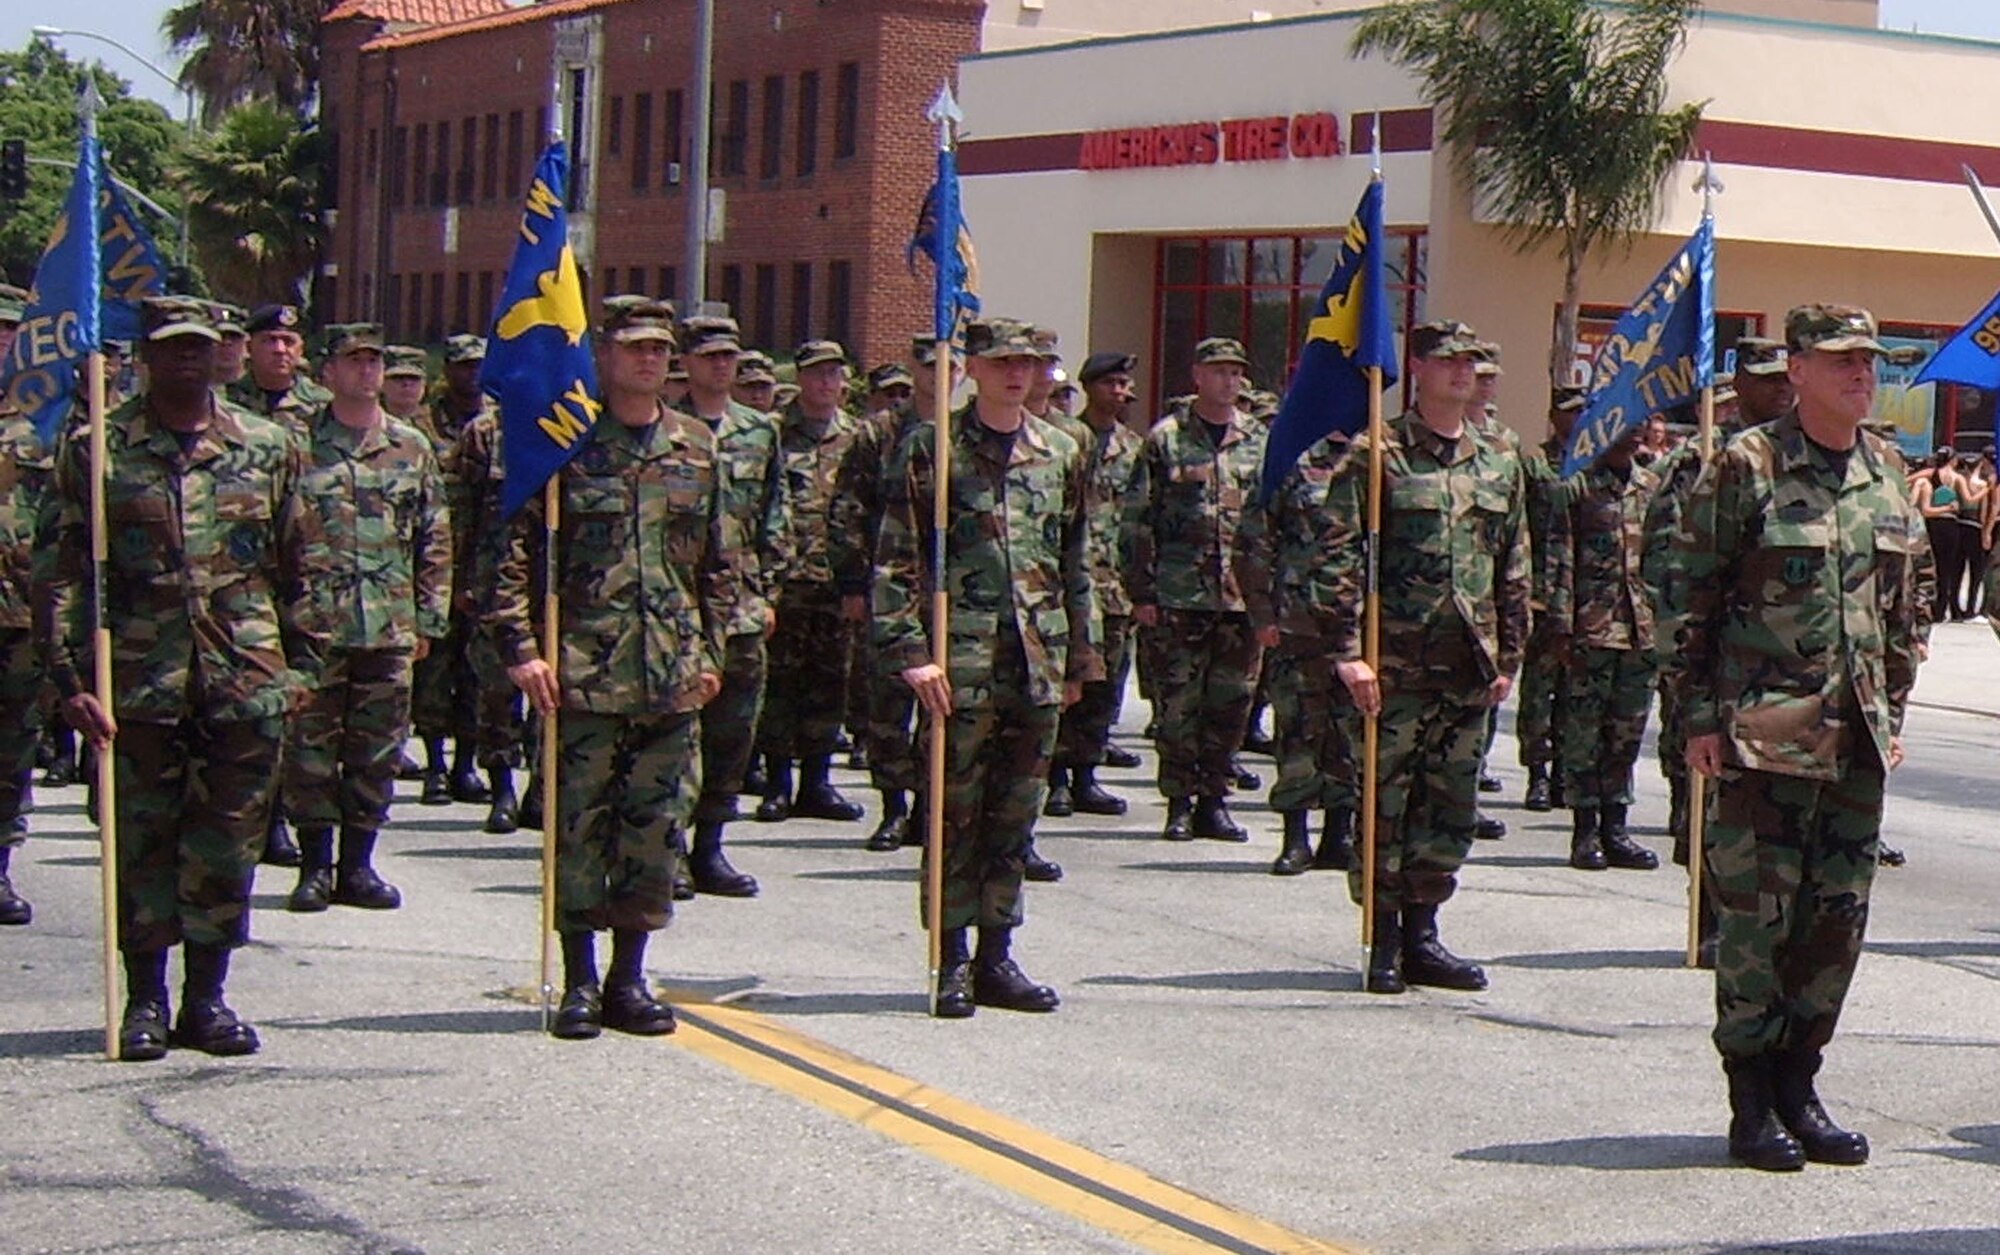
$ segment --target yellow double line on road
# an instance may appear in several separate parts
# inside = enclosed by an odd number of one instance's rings
[[[1050,1207],[1143,1249],[1177,1255],[1212,1252],[1359,1255],[1359,1251],[1308,1237],[1193,1194],[1124,1165],[855,1058],[745,1009],[714,1005],[693,1008],[676,999],[680,1030],[669,1040],[760,1083],[809,1102],[1035,1202]]]

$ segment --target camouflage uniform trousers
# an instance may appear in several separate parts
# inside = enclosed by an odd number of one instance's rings
[[[1246,731],[1261,655],[1247,614],[1162,609],[1160,613],[1155,660],[1159,667],[1153,677],[1161,794],[1166,797],[1225,796],[1233,786],[1232,758],[1239,750]]]
[[[777,610],[777,624],[768,643],[769,667],[757,744],[761,751],[787,760],[832,755],[844,711],[849,633],[832,586],[789,586]]]
[[[1385,691],[1378,723],[1376,897],[1377,910],[1399,911],[1404,904],[1437,904],[1449,899],[1456,887],[1456,874],[1472,845],[1476,806],[1476,789],[1488,714],[1483,687],[1468,694],[1438,690]],[[1362,901],[1362,870],[1358,867],[1349,872],[1349,892],[1356,904]]]
[[[1656,663],[1650,650],[1616,650],[1576,644],[1571,647],[1567,676],[1569,730],[1561,762],[1568,805],[1589,808],[1633,804],[1633,768],[1638,759],[1652,702]]]
[[[1525,768],[1542,767],[1558,768],[1562,760],[1563,737],[1566,721],[1566,699],[1568,688],[1568,671],[1545,635],[1537,632],[1533,647],[1528,650],[1521,669],[1516,725],[1520,765]]]
[[[119,947],[127,952],[163,950],[181,942],[235,948],[247,942],[253,872],[263,845],[276,795],[286,719],[276,716],[238,721],[214,721],[197,718],[162,724],[121,721],[115,743]]]
[[[1686,729],[1682,703],[1679,697],[1677,687],[1662,680],[1657,686],[1659,701],[1659,726],[1657,740],[1657,751],[1662,772],[1670,780],[1684,780],[1688,771],[1685,760],[1686,740]]]
[[[698,713],[609,715],[566,710],[560,715],[561,775],[558,789],[556,901],[557,931],[571,933],[605,929],[660,930],[670,921],[679,832],[685,828],[701,788]]]
[[[748,632],[729,636],[726,640],[722,689],[700,714],[701,789],[693,817],[698,822],[726,823],[738,817],[736,800],[751,760],[767,678],[766,652],[762,633]]]
[[[477,731],[477,681],[472,669],[471,642],[477,627],[470,616],[453,613],[447,637],[433,642],[430,652],[413,667],[411,714],[416,735],[423,740],[450,738],[469,747],[475,742]]]
[[[863,740],[868,756],[871,784],[878,790],[922,791],[927,761],[916,739],[916,704],[913,692],[898,674],[871,668],[869,709]]]
[[[1083,684],[1080,700],[1061,714],[1054,762],[1063,767],[1103,765],[1111,731],[1116,725],[1132,663],[1132,620],[1129,616],[1111,615],[1103,616],[1103,654],[1107,679]]]
[[[1819,781],[1752,771],[1726,770],[1719,784],[1716,810],[1705,845],[1719,929],[1716,975],[1717,1024],[1712,1038],[1723,1057],[1742,1057],[1780,1050],[1818,1050],[1831,1038],[1864,941],[1870,891],[1877,863],[1885,781],[1878,766],[1855,764],[1837,781]]]
[[[1028,699],[1027,666],[1017,641],[1010,664],[1003,655],[1001,672],[1015,676],[1011,682],[992,685],[992,705],[955,709],[946,726],[946,769],[942,926],[1015,928],[1023,921],[1021,895],[1027,849],[1044,802],[1061,711],[1058,705],[1033,705]],[[920,918],[926,918],[928,876],[920,882]]]
[[[32,631],[25,629],[0,630],[0,848],[19,845],[23,836],[13,831],[13,822],[19,815],[32,776],[43,723],[44,669],[37,654]]]
[[[467,648],[474,690],[475,736],[478,766],[488,771],[519,766],[525,760],[524,745],[529,744],[529,733],[518,688],[511,682],[491,633],[482,626],[474,632]]]
[[[409,650],[333,648],[327,651],[318,679],[288,721],[283,770],[283,797],[287,816],[302,830],[345,828],[374,832],[386,822],[409,724],[412,666]]]
[[[1355,755],[1356,711],[1320,641],[1284,636],[1279,647],[1269,654],[1266,671],[1272,703],[1276,748],[1277,778],[1268,795],[1271,808],[1281,812],[1319,809],[1353,811],[1358,799]]]

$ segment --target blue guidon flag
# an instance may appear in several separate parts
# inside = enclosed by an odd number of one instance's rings
[[[970,231],[963,214],[955,152],[947,146],[939,149],[936,181],[927,192],[905,257],[913,270],[917,253],[931,258],[936,272],[934,319],[934,334],[941,344],[955,337],[961,315],[976,317],[980,311],[978,265]]]
[[[1305,450],[1335,431],[1356,435],[1367,426],[1370,407],[1367,367],[1379,367],[1384,384],[1397,380],[1396,354],[1386,282],[1383,217],[1384,185],[1379,179],[1371,182],[1355,212],[1309,322],[1297,369],[1268,434],[1261,480],[1262,497],[1268,499]]]
[[[1643,424],[1651,416],[1692,400],[1714,382],[1714,302],[1715,263],[1713,221],[1707,218],[1619,321],[1595,358],[1588,402],[1570,437],[1561,472],[1565,478],[1591,465],[1630,430]]]
[[[1989,391],[2000,391],[2000,295],[1996,295],[1978,314],[1940,347],[1915,377],[1912,386],[1938,382],[1958,383]]]
[[[601,410],[582,280],[568,238],[566,208],[561,196],[568,183],[566,145],[556,140],[543,152],[528,190],[515,254],[502,291],[481,374],[482,388],[495,398],[501,413],[503,434],[502,514],[509,518],[578,452],[593,430]]]

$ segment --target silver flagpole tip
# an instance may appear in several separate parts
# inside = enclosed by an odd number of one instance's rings
[[[948,120],[954,123],[963,122],[964,116],[948,82],[941,86],[938,94],[927,111],[926,118],[933,122],[943,122]]]

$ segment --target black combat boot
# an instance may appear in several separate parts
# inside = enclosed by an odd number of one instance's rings
[[[937,1018],[968,1018],[975,1014],[972,967],[968,945],[967,928],[959,927],[944,930],[941,940],[941,953],[937,987],[932,1013]]]
[[[564,971],[564,993],[550,1027],[551,1036],[567,1040],[584,1040],[598,1037],[603,1027],[603,997],[596,965],[593,931],[562,933],[561,942]]]
[[[229,948],[188,942],[183,946],[185,973],[181,1007],[170,1038],[173,1045],[192,1048],[215,1056],[241,1056],[255,1053],[261,1047],[257,1032],[224,1003],[224,992],[230,961]]]
[[[451,801],[450,783],[442,737],[425,738],[426,763],[422,778],[420,804],[429,806],[448,805]]]
[[[1167,815],[1162,835],[1165,840],[1180,842],[1192,841],[1194,837],[1192,822],[1193,806],[1192,799],[1182,796],[1168,799]]]
[[[67,787],[79,780],[79,772],[75,733],[65,723],[51,730],[44,744],[50,752],[50,758],[40,783],[51,788]]]
[[[1203,795],[1197,799],[1192,820],[1193,834],[1199,838],[1239,843],[1249,841],[1248,833],[1230,815],[1225,799],[1219,795]]]
[[[1032,982],[1010,957],[1011,927],[981,927],[973,967],[973,1000],[979,1005],[1019,1011],[1043,1012],[1054,1011],[1061,1000],[1052,988]]]
[[[639,929],[614,929],[611,967],[603,986],[601,1020],[604,1027],[634,1035],[653,1036],[670,1034],[676,1029],[676,1021],[671,1008],[654,996],[644,975],[644,957],[649,933]]]
[[[739,796],[751,796],[762,797],[767,787],[767,775],[765,763],[768,756],[760,752],[753,752],[739,791]]]
[[[331,902],[335,904],[371,910],[393,910],[400,907],[402,900],[399,890],[381,878],[372,866],[372,858],[378,835],[371,829],[343,828],[341,832],[339,858]]]
[[[1302,874],[1311,868],[1313,861],[1308,812],[1302,810],[1290,810],[1281,813],[1282,826],[1282,849],[1270,868],[1271,874],[1279,876],[1293,876]]]
[[[1504,821],[1487,815],[1482,811],[1475,809],[1474,838],[1480,840],[1499,840],[1507,835],[1508,828]]]
[[[1129,807],[1125,800],[1106,791],[1095,779],[1095,766],[1085,765],[1072,768],[1070,790],[1076,812],[1084,814],[1103,816],[1124,816]]]
[[[1572,832],[1569,866],[1576,869],[1593,871],[1604,870],[1608,864],[1599,833],[1599,814],[1596,808],[1578,807],[1572,811]]]
[[[899,789],[881,789],[880,794],[882,801],[882,815],[877,827],[864,844],[867,850],[877,852],[891,852],[902,846],[909,815],[905,792]]]
[[[1439,939],[1437,921],[1438,905],[1433,904],[1405,904],[1402,914],[1403,936],[1403,978],[1408,984],[1467,991],[1484,990],[1489,983],[1481,967],[1451,953]]]
[[[862,818],[863,809],[859,804],[849,801],[835,788],[830,779],[831,756],[820,755],[802,760],[802,772],[797,795],[792,805],[791,814],[796,817],[851,822]]]
[[[1024,853],[1024,879],[1040,883],[1050,883],[1059,882],[1063,877],[1063,868],[1058,864],[1044,858],[1040,855],[1031,837]]]
[[[288,867],[298,867],[301,859],[300,851],[287,826],[282,806],[274,805],[267,830],[266,838],[259,862],[265,865]]]
[[[761,800],[754,813],[754,819],[759,822],[783,822],[793,815],[793,777],[791,760],[768,754]]]
[[[1798,1171],[1804,1166],[1805,1154],[1799,1142],[1781,1123],[1774,1108],[1773,1059],[1768,1054],[1741,1058],[1724,1057],[1723,1065],[1728,1081],[1732,1117],[1728,1134],[1729,1157],[1749,1167],[1770,1172]]]
[[[1552,770],[1550,782],[1550,797],[1552,809],[1568,809],[1568,803],[1563,773],[1559,770]]]
[[[1670,802],[1668,829],[1675,842],[1676,862],[1682,865],[1686,863],[1685,845],[1689,838],[1689,791],[1687,775],[1669,776]]]
[[[123,1061],[153,1061],[166,1056],[169,1044],[169,998],[166,975],[168,950],[124,951],[122,955],[126,975],[127,999],[119,1032],[119,1058]]]
[[[488,768],[490,807],[483,829],[486,833],[496,835],[511,834],[519,829],[519,805],[512,779],[512,770],[505,766]]]
[[[1869,1144],[1865,1135],[1841,1128],[1831,1120],[1816,1093],[1814,1080],[1823,1060],[1819,1050],[1792,1049],[1774,1056],[1772,1094],[1775,1113],[1786,1130],[1796,1139],[1806,1159],[1817,1164],[1861,1165],[1869,1159]]]
[[[1076,813],[1069,782],[1070,776],[1068,768],[1061,766],[1051,766],[1049,774],[1049,787],[1042,814],[1049,817],[1068,817]]]
[[[1104,753],[1104,765],[1111,768],[1125,770],[1135,769],[1140,766],[1142,761],[1137,754],[1120,746],[1114,744],[1106,746]]]
[[[1697,906],[1697,968],[1704,970],[1715,970],[1719,940],[1719,923],[1714,908],[1713,892],[1708,882],[1704,878]]]
[[[1345,808],[1329,807],[1325,813],[1319,846],[1313,861],[1313,868],[1323,870],[1347,870],[1355,866],[1356,856],[1353,811]]]
[[[1242,764],[1239,758],[1232,756],[1229,766],[1230,773],[1234,787],[1243,792],[1254,792],[1262,787],[1261,775]]]
[[[1378,906],[1374,914],[1370,940],[1368,968],[1363,982],[1367,992],[1392,995],[1406,992],[1407,984],[1402,973],[1402,956],[1403,950],[1401,924],[1398,912]]]
[[[1482,769],[1477,781],[1477,791],[1481,793],[1498,793],[1504,791],[1504,783],[1496,776]]]
[[[672,900],[677,902],[690,901],[697,897],[696,889],[689,867],[689,857],[685,835],[679,826],[670,829],[669,839],[673,861],[673,869],[670,876]]]
[[[520,826],[538,831],[543,827],[544,819],[542,782],[538,771],[530,771],[522,796],[519,811]]]
[[[32,921],[33,912],[30,904],[18,894],[11,883],[10,872],[11,857],[14,847],[10,845],[0,845],[0,926],[13,926],[26,925]]]
[[[333,895],[334,834],[330,826],[300,830],[301,860],[298,883],[287,899],[287,910],[294,913],[318,913],[328,910]]]
[[[1272,737],[1263,731],[1263,721],[1264,707],[1260,705],[1252,709],[1241,748],[1242,752],[1275,758],[1276,754],[1276,747]]]
[[[723,850],[723,824],[711,821],[701,821],[696,824],[688,862],[693,887],[697,892],[718,896],[744,898],[756,896],[760,888],[755,878],[734,868],[729,862]]]
[[[1547,764],[1535,763],[1528,767],[1528,783],[1524,800],[1524,809],[1530,812],[1543,813],[1552,810],[1550,772]]]
[[[1609,867],[1631,870],[1652,870],[1658,868],[1658,858],[1654,853],[1633,841],[1627,831],[1627,806],[1622,803],[1605,803],[1599,811],[1599,835],[1605,859]]]
[[[475,756],[470,747],[469,740],[461,740],[454,745],[453,761],[448,780],[450,800],[457,802],[475,804],[488,802],[492,799],[487,784],[480,779],[476,767]]]

